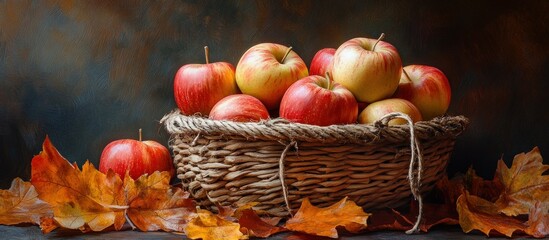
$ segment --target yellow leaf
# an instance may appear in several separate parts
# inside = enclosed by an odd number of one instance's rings
[[[192,239],[196,239],[200,238],[204,240],[216,240],[220,239],[229,240],[234,240],[243,239],[247,237],[240,232],[240,225],[236,223],[226,220],[208,211],[199,209],[197,212],[197,216],[190,221],[185,228],[185,233],[188,237]]]

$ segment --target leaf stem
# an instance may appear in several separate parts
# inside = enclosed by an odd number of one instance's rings
[[[139,140],[141,143],[142,139],[142,130],[140,127],[139,132]]]

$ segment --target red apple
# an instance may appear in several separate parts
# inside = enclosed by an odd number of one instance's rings
[[[352,93],[340,84],[333,82],[330,78],[316,75],[311,75],[296,82],[287,90],[282,99],[280,107],[280,117],[281,117],[293,122],[323,126],[338,124],[349,124],[356,123],[358,111],[358,105]]]
[[[123,178],[127,170],[131,178],[136,179],[145,174],[151,174],[156,171],[168,171],[173,178],[175,170],[170,153],[166,147],[159,143],[151,140],[141,141],[141,130],[140,128],[139,140],[129,139],[123,139],[114,141],[108,144],[104,149],[101,155],[99,165],[99,171],[106,173],[110,169],[111,169]]]
[[[417,107],[407,100],[395,98],[390,98],[371,103],[359,114],[358,118],[358,122],[362,124],[369,124],[379,120],[387,114],[395,112],[400,112],[406,114],[411,118],[414,123],[422,120],[421,114]],[[389,121],[388,125],[392,125],[405,124],[408,122],[403,119],[394,119]]]
[[[245,52],[239,61],[236,67],[236,81],[242,93],[256,97],[265,105],[268,110],[273,110],[277,109],[280,103],[281,99],[288,87],[301,78],[308,76],[308,70],[306,65],[302,59],[289,47],[274,43],[261,43],[252,47]]]
[[[221,62],[209,63],[208,54],[208,48],[205,46],[206,60],[206,64],[187,64],[181,67],[176,73],[174,81],[174,94],[177,105],[183,114],[188,115],[199,113],[205,116],[209,113],[212,107],[221,99],[229,95],[238,93],[238,87],[235,80],[235,69],[232,64],[225,62]]]
[[[243,94],[234,94],[226,97],[220,100],[212,109],[209,115],[209,118],[215,120],[227,120],[239,122],[258,122],[262,120],[266,120],[270,117],[268,111],[261,101],[254,97],[249,95]]]
[[[444,73],[435,67],[422,65],[410,65],[403,68],[403,71],[398,88],[394,95],[394,97],[405,99],[413,103],[420,111],[424,120],[430,120],[435,117],[444,115],[449,107],[451,99],[451,88],[448,80]]]
[[[379,39],[359,38],[355,38],[347,41],[338,48],[334,56],[333,69],[333,75],[334,81],[339,83],[351,91],[359,102],[367,102],[371,103],[386,98],[391,97],[398,85],[401,74],[402,65],[400,57],[395,47],[387,42],[381,41],[383,34]]]
[[[336,49],[334,48],[325,48],[320,50],[316,53],[311,61],[309,71],[309,75],[317,75],[324,76],[326,72],[332,72],[333,64],[333,58],[336,51]]]

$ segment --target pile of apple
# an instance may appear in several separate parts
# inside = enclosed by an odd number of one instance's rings
[[[216,120],[227,120],[241,122],[255,122],[279,116],[293,122],[323,126],[338,124],[366,124],[374,122],[390,112],[401,112],[409,115],[413,121],[428,120],[446,113],[450,102],[451,92],[447,77],[435,67],[419,65],[402,66],[401,59],[395,47],[387,42],[382,41],[383,35],[379,39],[359,38],[350,39],[336,49],[328,48],[319,50],[313,58],[309,70],[301,58],[289,47],[273,43],[263,43],[253,46],[245,52],[236,66],[226,62],[209,63],[208,47],[205,47],[206,64],[187,64],[181,67],[175,75],[174,86],[175,101],[183,114],[190,115],[198,114]],[[159,143],[152,141],[141,141],[141,130],[139,140],[127,139],[113,141],[105,147],[100,159],[99,171],[107,173],[109,169],[122,176],[127,172],[133,178],[156,171],[169,171],[173,177],[174,168],[168,149]],[[389,125],[405,123],[403,119],[390,120]]]
[[[327,48],[319,50],[312,59],[309,70],[300,56],[289,47],[273,43],[261,43],[250,48],[242,56],[236,67],[228,62],[209,62],[207,46],[205,48],[206,64],[185,64],[177,71],[174,81],[174,94],[176,103],[183,114],[207,116],[211,119],[244,122],[255,122],[275,117],[280,117],[292,122],[324,126],[336,124],[366,124],[371,123],[392,112],[401,112],[407,114],[414,121],[428,120],[446,113],[450,102],[451,94],[449,82],[445,75],[435,67],[420,65],[411,65],[403,67],[399,54],[394,46],[383,40],[383,33],[379,39],[364,38],[360,37],[348,40],[337,48]],[[405,121],[394,119],[389,125],[400,124]]]

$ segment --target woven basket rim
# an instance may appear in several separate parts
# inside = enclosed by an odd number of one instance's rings
[[[406,124],[389,126],[386,121],[381,121],[371,124],[354,124],[322,126],[294,123],[281,118],[277,118],[259,122],[247,122],[243,123],[224,120],[212,120],[199,115],[188,116],[182,114],[178,108],[163,117],[160,121],[165,127],[169,134],[183,134],[195,136],[199,135],[208,136],[221,136],[227,138],[237,137],[253,140],[265,140],[291,142],[291,141],[332,143],[334,142],[367,144],[381,142],[398,142],[407,141],[410,136],[410,127]],[[415,122],[414,127],[418,140],[438,138],[455,138],[465,130],[469,123],[469,119],[461,115],[456,116],[446,116],[438,117],[428,121]]]

